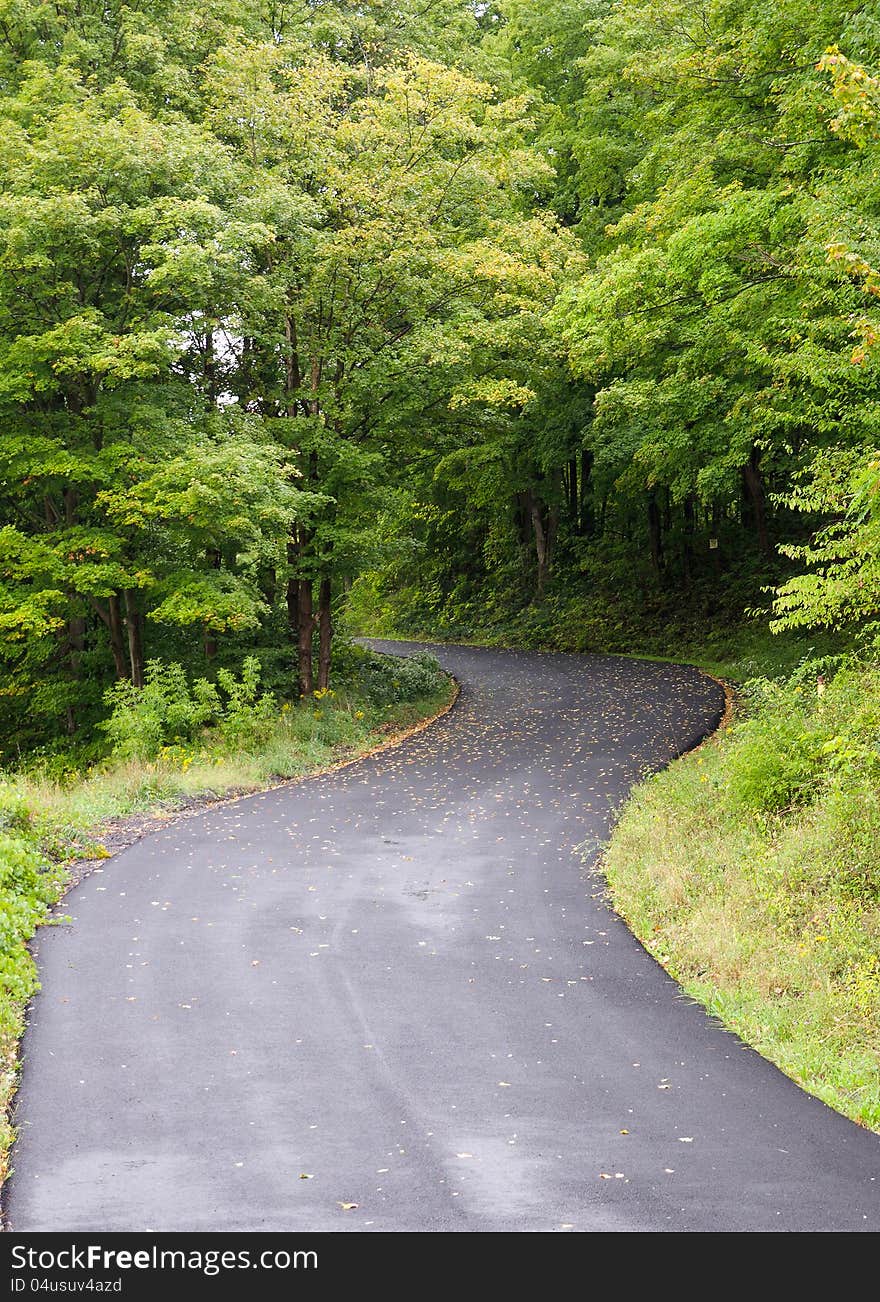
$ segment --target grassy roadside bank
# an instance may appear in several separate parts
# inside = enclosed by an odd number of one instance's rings
[[[807,1090],[863,1126],[880,1131],[880,761],[880,666],[865,663],[840,670],[820,695],[815,673],[749,685],[732,726],[640,786],[622,811],[602,864],[612,903],[649,950],[691,996]]]
[[[7,1174],[8,1151],[14,1136],[8,1114],[19,1076],[18,1048],[28,1001],[38,987],[36,968],[27,943],[61,897],[83,861],[105,858],[149,828],[152,818],[167,817],[199,804],[239,795],[344,764],[398,740],[446,712],[457,697],[457,686],[438,670],[411,668],[390,657],[364,682],[296,704],[274,702],[272,713],[261,701],[258,717],[247,716],[248,729],[242,731],[243,710],[235,715],[236,728],[201,730],[185,744],[162,745],[154,756],[113,756],[86,772],[59,782],[38,770],[0,773],[0,1185]]]

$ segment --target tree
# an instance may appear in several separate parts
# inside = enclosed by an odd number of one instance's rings
[[[231,302],[249,279],[254,251],[270,238],[265,228],[231,216],[237,171],[227,151],[201,129],[179,118],[159,124],[120,82],[93,92],[69,69],[48,70],[36,65],[15,96],[3,101],[2,167],[10,181],[0,203],[0,400],[5,431],[0,448],[0,493],[5,521],[0,567],[0,650],[13,676],[7,691],[24,703],[52,667],[62,671],[52,693],[40,692],[47,709],[65,713],[72,731],[76,699],[93,702],[101,680],[91,670],[111,655],[115,673],[141,681],[144,621],[152,613],[209,631],[244,620],[243,550],[269,546],[282,506],[287,530],[297,490],[280,482],[277,453],[248,425],[208,411],[178,367],[192,337],[194,317]],[[206,465],[212,465],[210,530],[199,532],[196,505],[186,500]],[[242,522],[243,500],[253,507],[245,527]]]
[[[319,633],[319,687],[326,687],[330,667],[331,603],[334,581],[351,575],[370,547],[369,532],[394,460],[404,459],[430,413],[442,404],[507,403],[518,389],[507,369],[497,376],[500,352],[531,341],[534,294],[567,255],[553,222],[527,212],[546,169],[521,143],[524,101],[498,102],[490,85],[418,57],[374,72],[368,83],[322,55],[302,57],[295,47],[238,45],[218,51],[206,76],[208,111],[213,130],[248,159],[251,170],[250,213],[273,225],[275,239],[267,251],[262,289],[242,323],[237,375],[230,384],[243,406],[273,419],[276,437],[295,457],[305,484],[317,495],[315,511],[296,520],[289,539],[289,608],[296,626],[300,691],[312,691],[313,630]],[[425,375],[423,387],[413,394],[415,375]]]

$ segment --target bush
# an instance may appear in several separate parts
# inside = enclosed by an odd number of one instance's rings
[[[25,945],[57,895],[58,873],[38,847],[30,813],[23,799],[0,788],[0,1037],[9,1030],[7,999],[24,1000],[36,989],[36,968]]]
[[[732,794],[737,800],[755,810],[776,811],[808,802],[816,793],[822,766],[822,736],[809,727],[802,713],[766,709],[738,726],[735,733],[728,763],[728,778]]]
[[[244,662],[240,679],[225,669],[218,670],[217,678],[219,686],[227,698],[218,720],[217,731],[225,749],[246,751],[259,743],[273,723],[277,721],[278,709],[277,699],[273,693],[260,693],[261,667],[255,657],[247,657]]]
[[[876,666],[842,666],[820,695],[817,691],[817,664],[812,662],[797,670],[786,683],[759,680],[749,684],[747,695],[748,716],[732,730],[726,768],[730,791],[740,802],[758,811],[777,812],[809,803],[823,791],[880,774],[880,690]],[[832,669],[824,661],[818,668]]]
[[[218,671],[217,684],[201,677],[191,684],[181,664],[150,660],[146,666],[144,688],[136,688],[129,682],[117,682],[105,695],[112,714],[101,726],[109,739],[113,754],[121,758],[155,759],[163,748],[180,746],[193,741],[208,728],[215,728],[225,748],[242,749],[255,742],[277,711],[277,702],[272,694],[259,692],[260,664],[254,657],[248,657],[244,662],[240,680],[225,668]]]
[[[389,656],[366,652],[357,667],[354,686],[361,691],[369,704],[375,708],[382,708],[390,705],[410,702],[433,696],[442,691],[447,680],[436,658],[428,653],[418,653],[410,657]]]
[[[0,833],[28,833],[31,827],[32,819],[30,810],[22,796],[6,787],[0,785]]]

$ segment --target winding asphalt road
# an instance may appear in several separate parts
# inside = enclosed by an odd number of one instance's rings
[[[687,1001],[608,908],[578,849],[593,857],[633,781],[697,742],[720,718],[721,690],[693,669],[610,658],[437,648],[441,661],[464,685],[456,710],[421,734],[346,769],[206,810],[156,832],[83,881],[63,902],[72,923],[41,931],[37,950],[43,986],[30,1018],[7,1214],[13,1230],[578,1231],[799,1231],[880,1229],[880,1143],[805,1094]]]

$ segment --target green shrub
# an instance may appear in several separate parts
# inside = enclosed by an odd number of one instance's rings
[[[757,811],[776,812],[804,805],[835,787],[880,777],[880,676],[875,666],[842,664],[831,677],[835,665],[828,660],[804,662],[786,683],[759,679],[747,685],[745,717],[731,730],[725,768],[730,791],[736,800]]]
[[[436,658],[430,654],[422,652],[406,658],[368,653],[361,660],[356,672],[354,686],[361,691],[370,705],[377,708],[414,701],[433,696],[442,690],[447,680]]]
[[[30,830],[32,818],[30,809],[21,795],[0,784],[0,833],[25,833]]]
[[[20,1001],[29,997],[36,988],[36,968],[26,945],[57,895],[59,875],[28,834],[11,830],[8,823],[5,830],[0,830],[0,1037],[8,1031],[14,1016],[10,1009],[9,999]],[[12,825],[29,828],[31,818],[22,811],[23,802],[15,802]],[[11,802],[4,802],[8,810]]]
[[[802,713],[765,712],[740,724],[736,731],[728,760],[727,774],[731,792],[737,800],[755,810],[776,811],[807,802],[815,796],[823,765],[821,734],[808,727]]]
[[[217,725],[217,731],[225,749],[229,751],[248,751],[258,744],[272,725],[277,721],[278,703],[274,693],[260,693],[261,671],[259,661],[253,657],[246,657],[239,680],[227,669],[218,670],[217,681],[227,699],[221,710]]]
[[[862,1123],[880,1131],[880,855],[880,665],[853,662],[835,665],[813,661],[800,667],[789,682],[751,682],[739,721],[692,755],[645,782],[625,806],[606,855],[605,865],[614,903],[642,941],[694,997],[816,1095]]]
[[[276,698],[270,693],[259,694],[260,664],[253,656],[244,661],[240,679],[226,669],[219,669],[216,683],[202,677],[191,682],[181,664],[150,660],[146,666],[144,687],[136,688],[129,682],[118,682],[107,692],[106,701],[111,709],[110,717],[101,725],[109,740],[114,756],[147,760],[156,758],[163,749],[191,743],[208,728],[215,728],[225,749],[243,749],[258,739],[260,733],[277,712]]]

